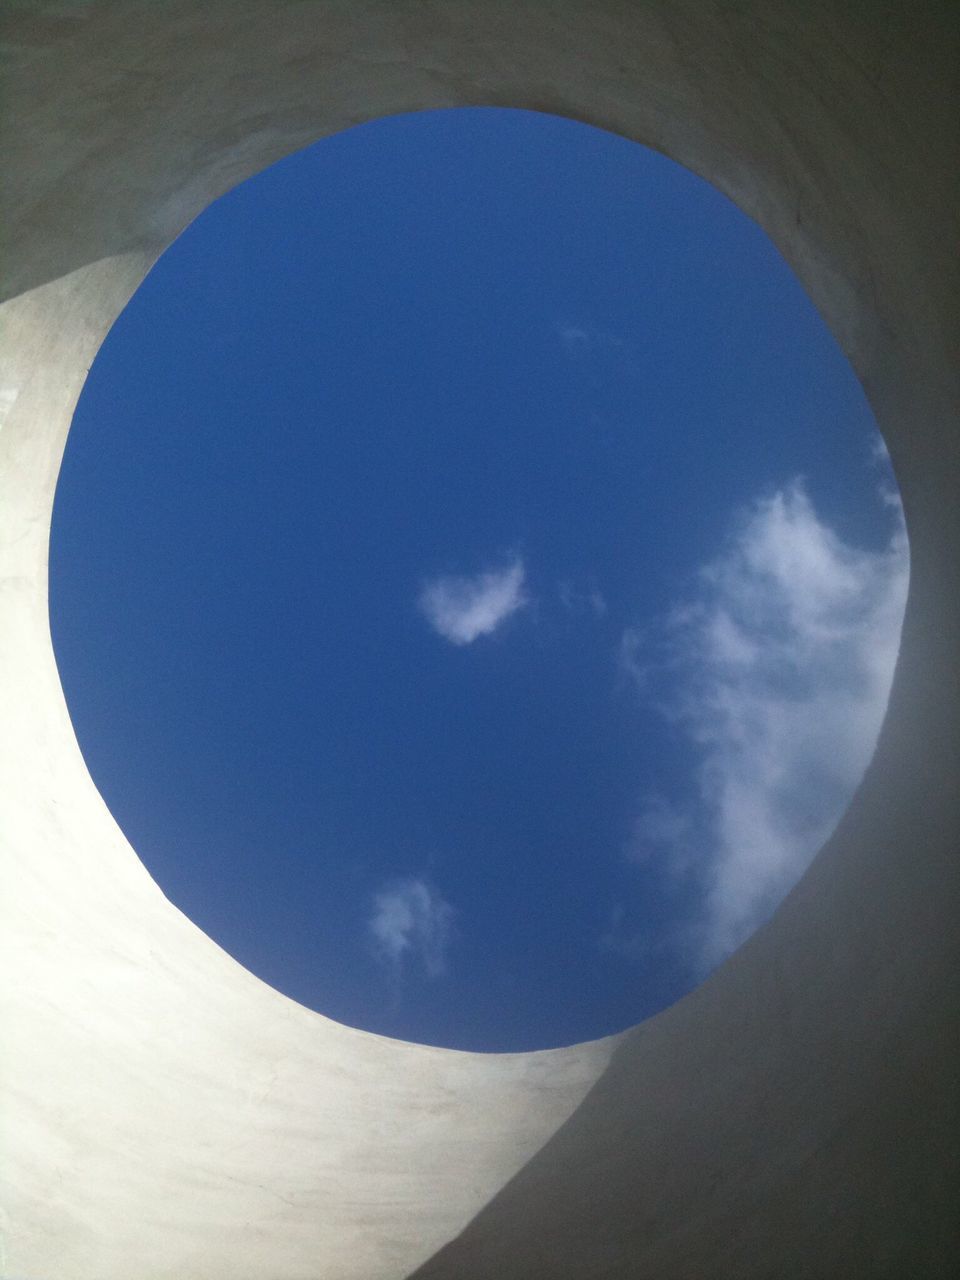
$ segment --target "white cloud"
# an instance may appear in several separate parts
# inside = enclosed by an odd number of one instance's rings
[[[428,977],[438,977],[446,972],[446,954],[449,943],[454,912],[452,907],[422,879],[406,878],[387,885],[374,896],[373,911],[367,927],[377,955],[398,972],[406,958],[417,959]]]
[[[603,595],[595,586],[579,587],[569,580],[564,580],[558,584],[558,595],[565,610],[575,614],[589,611],[597,618],[603,617],[607,611],[607,603]]]
[[[482,572],[474,576],[444,576],[427,583],[422,590],[419,600],[420,609],[437,632],[453,644],[468,645],[481,636],[491,634],[509,616],[525,604],[524,581],[525,572],[522,559],[516,558],[502,569]]]
[[[561,343],[569,355],[576,357],[584,356],[595,350],[603,348],[621,348],[625,345],[623,339],[607,330],[575,324],[559,323],[555,327]]]
[[[630,837],[625,848],[626,857],[634,863],[642,864],[658,853],[670,854],[672,870],[678,871],[685,867],[687,854],[694,834],[694,826],[691,814],[668,800],[658,792],[652,791],[646,796],[643,808],[634,822]]]
[[[902,514],[902,506],[899,491],[897,487],[891,459],[886,443],[878,432],[873,439],[870,454],[872,463],[880,474],[879,493],[882,501],[888,506]]]
[[[670,872],[685,879],[696,876],[703,899],[702,917],[696,923],[698,969],[705,972],[741,943],[772,911],[835,826],[870,760],[886,706],[898,647],[908,579],[908,548],[900,510],[888,546],[876,551],[859,550],[842,540],[817,514],[799,481],[752,506],[723,555],[699,571],[697,595],[674,608],[656,642],[649,633],[626,632],[620,659],[647,701],[654,702],[700,755],[694,791],[681,805],[652,796],[638,819],[626,855],[634,860],[659,855]]]

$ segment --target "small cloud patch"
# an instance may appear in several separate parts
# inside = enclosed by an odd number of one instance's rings
[[[500,570],[488,570],[473,576],[443,576],[425,584],[419,599],[419,607],[436,632],[455,645],[469,645],[480,637],[491,634],[510,616],[527,602],[524,586],[525,571],[522,559],[516,558]]]
[[[590,325],[570,323],[558,323],[555,328],[561,344],[568,355],[574,358],[580,358],[604,349],[621,349],[624,345],[623,338],[607,330]]]
[[[454,910],[437,891],[421,879],[412,877],[396,881],[384,887],[374,896],[373,910],[367,925],[368,933],[378,958],[398,974],[406,961],[415,961],[429,978],[441,977],[447,970],[447,952],[450,941]]]
[[[601,619],[607,612],[607,602],[601,592],[594,586],[580,587],[567,579],[558,584],[558,596],[563,607],[568,613],[575,614],[587,613]]]

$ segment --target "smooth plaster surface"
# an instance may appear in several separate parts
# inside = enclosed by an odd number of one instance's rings
[[[8,1280],[280,1280],[509,1277],[948,1276],[958,1256],[957,857],[960,832],[960,528],[957,360],[958,10],[954,3],[828,0],[152,0],[6,1],[1,12],[3,289],[0,389],[0,876],[0,1087],[0,1274]],[[49,642],[45,564],[54,485],[73,406],[100,341],[158,253],[212,198],[279,157],[343,126],[391,112],[477,103],[539,108],[593,122],[658,147],[715,183],[762,223],[792,264],[856,367],[893,455],[911,536],[911,590],[891,707],[871,769],[836,833],[771,923],[689,998],[621,1037],[550,1053],[485,1057],[406,1045],[347,1029],[293,1004],[241,969],[162,897],[93,790],[71,730]]]

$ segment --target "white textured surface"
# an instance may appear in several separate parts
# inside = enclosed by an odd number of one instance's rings
[[[45,571],[46,529],[59,452],[85,369],[106,327],[142,275],[147,259],[130,255],[93,265],[5,304],[6,343],[19,359],[6,375],[22,391],[1,443],[6,483],[1,668],[18,676],[2,683],[5,879],[3,972],[12,982],[4,991],[4,1157],[7,1268],[11,1275],[51,1277],[130,1275],[131,1258],[149,1276],[316,1275],[316,1258],[336,1259],[337,1276],[401,1275],[465,1222],[576,1105],[609,1056],[609,1043],[563,1053],[494,1057],[452,1053],[385,1040],[334,1024],[278,995],[233,962],[161,896],[92,787],[73,737],[46,634]],[[44,439],[36,423],[60,424]]]
[[[3,151],[6,296],[0,388],[0,821],[2,825],[2,1275],[14,1280],[210,1280],[402,1277],[484,1212],[423,1271],[437,1277],[946,1275],[955,1245],[958,765],[958,465],[956,353],[956,133],[950,99],[956,10],[951,4],[669,0],[511,0],[99,0],[68,4],[9,0],[1,35],[7,58]],[[697,993],[623,1038],[540,1055],[485,1057],[407,1046],[342,1028],[277,995],[230,960],[161,897],[93,790],[72,735],[49,645],[45,551],[56,472],[78,390],[103,335],[157,253],[211,198],[283,154],[341,126],[396,110],[479,102],[538,107],[600,123],[658,146],[713,180],[769,229],[845,346],[870,396],[899,474],[911,538],[912,579],[901,661],[877,757],[844,823],[774,921]]]

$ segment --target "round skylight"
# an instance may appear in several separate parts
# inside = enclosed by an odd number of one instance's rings
[[[874,747],[895,659],[907,579],[906,539],[890,469],[859,383],[767,237],[714,189],[658,154],[583,124],[529,112],[474,108],[389,118],[323,141],[250,180],[210,207],[164,254],[107,337],[78,404],[58,489],[51,546],[51,624],[65,692],[88,765],[107,803],[165,893],[240,962],[282,991],[335,1019],[393,1036],[470,1049],[519,1050],[571,1043],[622,1029],[680,997],[771,914],[843,812]]]

